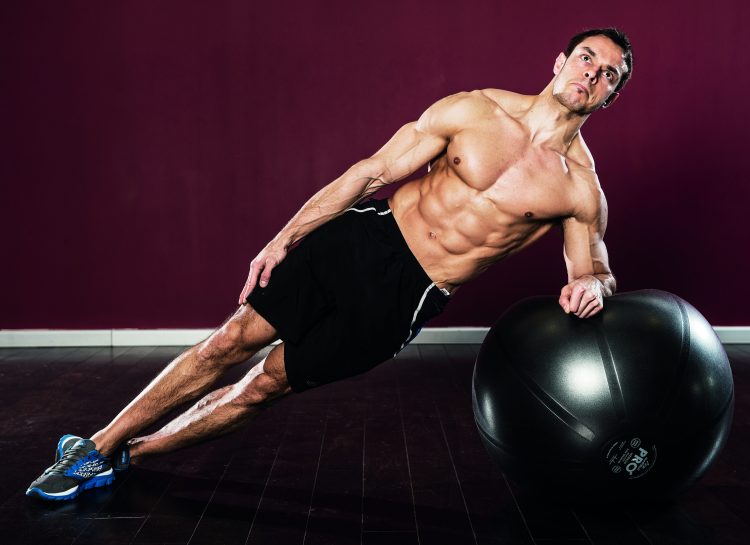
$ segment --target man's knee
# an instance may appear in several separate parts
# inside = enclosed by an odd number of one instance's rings
[[[248,305],[244,305],[226,322],[198,347],[198,355],[205,360],[232,363],[236,363],[250,357],[274,340],[276,336],[275,330],[259,315]]]
[[[217,330],[207,339],[198,346],[198,354],[202,359],[210,361],[221,361],[240,351],[244,351],[244,337],[242,325],[230,320]]]

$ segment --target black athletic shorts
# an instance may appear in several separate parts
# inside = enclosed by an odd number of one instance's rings
[[[276,329],[285,344],[285,367],[289,383],[296,392],[362,373],[395,355],[415,337],[425,322],[441,313],[449,300],[449,295],[434,284],[409,249],[390,210],[388,201],[372,199],[357,205],[310,233],[273,269],[267,288],[256,286],[247,299],[248,303]]]

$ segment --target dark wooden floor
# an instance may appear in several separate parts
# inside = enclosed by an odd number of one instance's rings
[[[735,377],[737,404],[734,425],[729,443],[708,475],[676,504],[658,510],[631,504],[599,507],[556,504],[520,491],[493,466],[477,437],[470,405],[471,370],[478,346],[460,345],[411,345],[395,359],[362,376],[284,399],[239,433],[174,454],[150,460],[122,475],[110,489],[87,491],[73,502],[43,503],[23,496],[28,483],[50,464],[58,437],[65,433],[90,435],[116,413],[179,349],[170,348],[0,349],[0,544],[138,544],[142,543],[199,544],[455,544],[658,544],[703,545],[746,544],[750,538],[750,401],[750,346],[727,346]],[[224,382],[237,378],[250,364],[234,369]]]

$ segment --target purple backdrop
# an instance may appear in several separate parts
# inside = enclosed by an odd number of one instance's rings
[[[0,212],[3,252],[0,328],[208,327],[232,313],[252,258],[312,193],[356,161],[376,151],[402,123],[414,119],[437,98],[462,90],[495,86],[525,93],[539,92],[551,78],[553,61],[571,34],[590,26],[617,25],[629,33],[635,48],[635,74],[616,106],[593,116],[584,127],[611,208],[606,240],[620,289],[662,288],[684,296],[717,325],[750,325],[748,231],[744,217],[750,197],[746,152],[748,117],[745,95],[750,84],[743,22],[750,20],[749,4],[741,0],[684,3],[643,0],[571,7],[570,3],[485,0],[422,1],[280,0],[273,2],[227,1],[3,2],[0,8],[2,146]],[[565,281],[561,233],[556,230],[526,252],[496,266],[461,291],[435,326],[488,326],[510,302],[529,295],[558,292]]]

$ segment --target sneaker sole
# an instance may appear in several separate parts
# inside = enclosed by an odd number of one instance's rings
[[[103,474],[98,475],[64,492],[50,494],[43,491],[37,487],[31,488],[26,491],[26,496],[35,497],[41,499],[53,501],[58,501],[71,500],[78,496],[81,491],[90,489],[99,488],[111,485],[115,479],[114,473],[111,469]]]

